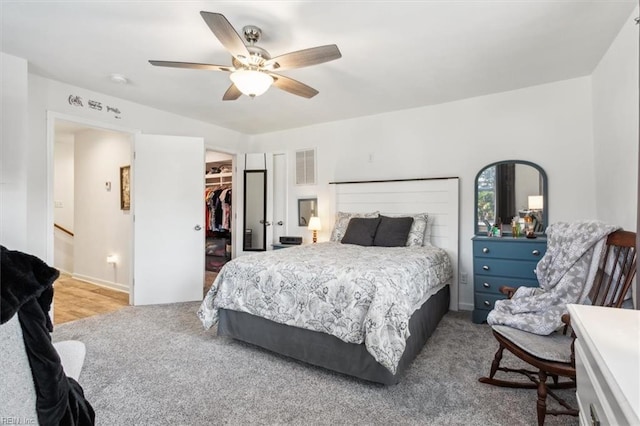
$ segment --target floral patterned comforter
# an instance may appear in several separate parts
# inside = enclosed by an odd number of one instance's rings
[[[197,315],[207,329],[217,323],[219,308],[245,312],[279,323],[331,334],[348,343],[364,344],[375,360],[394,374],[409,336],[408,323],[411,316],[433,292],[450,281],[452,274],[450,259],[444,250],[434,247],[368,247],[332,242],[325,242],[244,256],[234,259],[223,267],[201,305]]]

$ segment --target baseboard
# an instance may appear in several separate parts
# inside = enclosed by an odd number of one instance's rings
[[[123,292],[125,293],[129,293],[129,289],[128,286],[121,284],[83,275],[74,273],[70,274],[73,278],[79,280],[87,282],[96,285]]]
[[[61,276],[62,274],[70,276],[74,275],[73,274],[73,273],[61,268],[57,267],[54,267],[60,272]]]
[[[474,307],[474,304],[468,303],[459,303],[459,310],[462,311],[473,311]]]

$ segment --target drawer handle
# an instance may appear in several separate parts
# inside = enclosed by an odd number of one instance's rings
[[[488,288],[490,288],[490,284],[486,282],[484,284],[483,282],[483,287]]]
[[[490,248],[485,247],[482,249],[482,252],[486,254],[487,252],[488,254],[490,250],[488,249]]]
[[[488,271],[490,269],[489,266],[485,265],[483,265],[482,268],[483,270]]]
[[[538,250],[533,250],[532,253],[534,256],[538,256],[540,255],[540,251]]]
[[[485,300],[484,303],[484,305],[488,307],[492,305],[491,304],[489,301]]]
[[[595,408],[593,404],[590,404],[589,407],[590,408],[591,424],[593,426],[600,426],[601,423],[600,422]]]

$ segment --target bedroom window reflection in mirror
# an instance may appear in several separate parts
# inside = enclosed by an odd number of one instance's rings
[[[518,160],[512,160],[493,163],[485,167],[477,174],[475,182],[475,234],[480,235],[486,235],[488,226],[494,225],[499,219],[503,226],[502,233],[511,234],[512,228],[510,223],[514,220],[519,223],[520,229],[525,230],[525,219],[532,219],[535,233],[542,234],[548,224],[548,205],[547,182],[546,174],[541,167],[531,162]]]
[[[298,199],[298,216],[299,226],[303,227],[307,227],[309,223],[311,216],[317,216],[318,212],[317,205],[317,198],[307,198],[303,199]]]

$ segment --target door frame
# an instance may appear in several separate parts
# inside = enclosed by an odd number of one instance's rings
[[[86,118],[47,110],[46,124],[47,128],[47,205],[46,214],[47,212],[46,234],[46,262],[53,265],[54,259],[54,163],[55,137],[55,124],[57,120],[73,122],[84,126],[103,130],[114,131],[127,134],[131,137],[130,152],[130,157],[133,158],[135,135],[141,133],[141,130],[128,128]],[[129,293],[129,302],[131,305],[131,284],[132,276],[130,276],[127,286]],[[130,243],[133,244],[133,231],[130,236]],[[132,225],[133,227],[133,214],[131,216]]]
[[[134,155],[136,135],[144,133],[140,128],[131,128],[84,117],[46,110],[46,121],[47,169],[46,174],[47,178],[46,239],[46,256],[45,261],[49,264],[53,264],[54,258],[54,198],[53,194],[54,186],[54,159],[55,137],[55,121],[59,120],[72,122],[90,127],[129,134],[132,140],[130,147],[132,160]],[[232,155],[232,183],[233,187],[232,198],[232,213],[234,222],[238,223],[237,212],[238,200],[242,198],[236,188],[240,188],[238,180],[237,164],[238,152],[225,148],[221,148],[208,144],[204,136],[195,136],[204,138],[204,150],[210,150]],[[129,303],[132,304],[132,294],[131,290],[133,277],[133,272],[129,278],[128,288],[130,299]],[[232,257],[236,256],[238,247],[235,238],[232,245]],[[136,267],[133,262],[133,250],[130,258],[132,269]],[[134,231],[131,235],[131,246],[133,247]],[[135,180],[135,172],[132,177]],[[130,218],[133,222],[133,214]],[[134,221],[132,227],[136,225]]]
[[[238,249],[238,244],[242,244],[242,239],[236,240],[236,223],[239,219],[237,213],[242,206],[238,206],[239,200],[243,200],[244,193],[241,198],[239,188],[244,187],[238,184],[244,181],[239,181],[241,173],[238,173],[237,166],[238,158],[241,154],[229,150],[208,145],[206,140],[204,141],[205,159],[206,163],[206,152],[211,151],[228,155],[231,157],[232,169],[231,188],[232,186],[231,201],[231,213],[232,223],[230,231],[232,236],[231,253],[231,259],[235,258],[242,250],[242,248]]]

